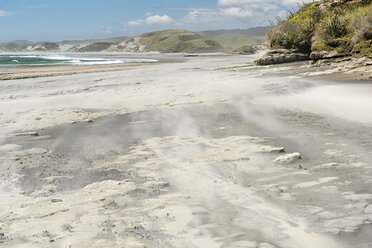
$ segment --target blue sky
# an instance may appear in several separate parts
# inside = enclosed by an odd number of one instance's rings
[[[278,15],[284,17],[287,9],[296,8],[297,0],[198,0],[75,0],[0,0],[0,42],[23,39],[34,41],[48,40],[81,39],[104,38],[122,36],[131,36],[145,32],[171,28],[182,28],[194,31],[199,31],[209,29],[220,29],[243,28],[268,25],[267,18],[273,18]]]

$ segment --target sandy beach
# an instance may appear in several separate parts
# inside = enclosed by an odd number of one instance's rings
[[[126,70],[134,68],[146,66],[142,64],[140,65],[117,65],[115,66],[111,65],[89,66],[66,66],[44,67],[15,68],[0,71],[0,80],[11,80],[20,79],[35,78],[56,76],[67,75],[71,75],[84,73],[101,72],[117,71]]]
[[[0,72],[0,197],[0,247],[72,247],[160,247],[329,248],[367,248],[372,246],[372,130],[371,65],[344,70],[324,64],[316,67],[305,61],[291,64],[259,67],[252,62],[262,54],[244,56],[223,56],[179,57],[180,62],[138,65],[94,66],[15,69]]]

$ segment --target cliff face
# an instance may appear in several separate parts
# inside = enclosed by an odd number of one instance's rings
[[[367,57],[372,57],[372,7],[371,0],[330,0],[326,1],[319,1],[309,4],[304,4],[301,9],[294,13],[291,13],[287,20],[280,21],[270,32],[268,36],[270,45],[272,49],[293,49],[302,54],[307,54],[309,58],[317,60],[318,59],[344,56]]]

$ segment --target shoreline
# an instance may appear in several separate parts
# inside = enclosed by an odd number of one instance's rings
[[[90,73],[118,71],[134,69],[141,68],[146,68],[151,66],[162,65],[160,64],[171,63],[169,62],[158,62],[154,63],[131,64],[115,65],[89,65],[67,66],[49,66],[13,68],[1,71],[0,72],[0,80],[4,81],[9,80],[13,80],[35,78],[48,77],[69,75]]]
[[[371,59],[365,58],[367,65],[357,64],[358,59],[347,58],[331,59],[320,60],[314,63],[312,60],[269,65],[257,66],[253,67],[265,72],[265,68],[271,68],[265,74],[256,76],[265,76],[268,74],[278,76],[297,76],[303,78],[307,78],[315,80],[327,80],[337,82],[368,82],[372,81],[372,64]],[[240,66],[244,68],[250,65],[249,60],[247,55],[217,54],[200,54],[193,56],[188,56],[185,54],[165,54],[163,58],[156,54],[162,59],[155,63],[126,64],[114,65],[110,64],[106,65],[91,65],[41,66],[29,67],[7,68],[0,70],[0,81],[59,76],[80,74],[101,72],[105,72],[127,70],[139,68],[147,68],[151,66],[157,66],[169,63],[182,63],[189,59],[192,59],[196,57],[201,58],[226,57],[233,58],[234,56],[241,57],[247,57],[247,66],[239,65],[235,67],[233,66],[229,69],[235,69],[240,70]],[[101,54],[105,57],[112,57],[121,56],[124,54]],[[349,63],[354,63],[350,67]],[[255,55],[261,55],[260,52]],[[128,55],[133,56],[133,54]]]

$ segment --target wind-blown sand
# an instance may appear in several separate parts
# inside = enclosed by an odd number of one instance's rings
[[[135,68],[128,70],[4,81],[0,82],[0,195],[0,247],[172,247],[333,248],[345,247],[366,248],[372,245],[371,231],[372,213],[372,99],[372,85],[363,83],[344,84],[303,78],[294,73],[307,68],[306,62],[283,66],[255,67],[252,62],[257,56],[191,57],[182,63],[171,63]]]

